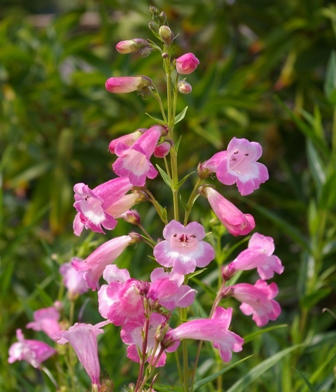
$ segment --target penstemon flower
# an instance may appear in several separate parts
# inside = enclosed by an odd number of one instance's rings
[[[158,105],[160,117],[149,116],[154,122],[151,126],[131,131],[112,140],[107,148],[113,156],[112,170],[114,177],[92,189],[82,181],[74,186],[76,214],[73,225],[75,235],[80,236],[84,229],[90,229],[94,235],[114,230],[118,219],[122,219],[121,229],[131,223],[140,232],[118,235],[108,239],[84,259],[76,257],[61,266],[62,282],[68,291],[66,299],[70,302],[68,319],[63,315],[68,307],[62,305],[62,329],[59,324],[60,313],[54,308],[40,309],[34,313],[34,320],[26,326],[46,333],[60,344],[70,343],[91,380],[93,392],[113,391],[112,380],[100,380],[97,335],[104,333],[102,327],[110,323],[119,328],[121,340],[127,347],[127,358],[139,364],[138,379],[124,389],[130,392],[154,392],[156,380],[159,375],[156,369],[165,365],[169,354],[182,347],[181,354],[176,355],[179,371],[180,391],[187,392],[193,390],[199,352],[194,362],[195,366],[190,378],[187,339],[211,342],[224,362],[230,362],[233,353],[241,352],[244,339],[228,328],[236,328],[234,319],[231,327],[233,309],[220,306],[227,298],[232,297],[241,302],[240,310],[260,327],[277,318],[281,310],[279,303],[273,299],[279,293],[275,282],[268,284],[265,280],[282,273],[284,269],[279,258],[273,254],[275,250],[273,238],[257,233],[252,234],[247,247],[230,263],[223,266],[226,257],[235,250],[235,245],[230,248],[229,237],[249,235],[256,225],[253,216],[240,210],[210,184],[203,184],[204,179],[217,180],[210,174],[215,173],[218,181],[225,185],[236,184],[241,195],[249,195],[268,179],[268,169],[259,161],[263,150],[259,143],[234,137],[224,151],[220,151],[198,165],[196,176],[192,172],[180,178],[178,156],[182,143],[174,125],[184,119],[187,109],[177,112],[179,94],[192,94],[192,87],[185,76],[194,73],[200,62],[191,51],[175,59],[173,46],[176,36],[169,26],[166,14],[150,6],[151,20],[149,27],[157,42],[143,38],[133,38],[120,41],[115,48],[121,54],[136,53],[142,57],[157,53],[163,63],[166,96],[162,99],[161,85],[145,75],[112,77],[107,80],[105,86],[107,91],[115,94],[136,92],[154,99]],[[56,351],[43,343],[23,339],[22,331],[18,331],[18,343],[14,343],[10,350],[9,362],[24,359],[36,367]],[[98,292],[98,312],[106,321],[94,325],[75,321],[75,300],[89,289]],[[226,232],[224,249],[221,236],[207,231],[206,218],[199,223],[193,216],[193,207],[200,194],[206,197],[213,211],[223,226],[219,233]],[[205,306],[195,303],[198,282],[204,296],[208,293],[206,280],[195,276],[206,271],[214,259],[218,273],[217,292],[214,300],[205,300]],[[255,269],[261,278],[254,284],[231,281],[236,272]],[[161,178],[168,191],[162,206],[151,187],[151,180]],[[140,241],[142,250],[147,246],[140,259],[124,257],[127,246]],[[57,388],[72,391],[78,379],[74,374],[72,352],[65,349],[72,379],[71,387]],[[188,178],[196,180],[188,199],[181,198],[180,189]],[[142,210],[131,209],[140,201],[148,201],[152,209],[144,218]],[[87,245],[91,238],[87,236],[80,254],[87,254]],[[136,261],[137,276],[133,276],[133,261]],[[130,268],[119,268],[119,262]],[[84,306],[77,319],[82,319]],[[145,265],[144,270],[139,271],[139,265]],[[204,317],[195,318],[201,311]],[[106,281],[99,285],[101,276]],[[172,206],[168,201],[171,193]],[[216,272],[211,266],[212,275]]]

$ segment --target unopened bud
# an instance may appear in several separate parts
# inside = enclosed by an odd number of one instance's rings
[[[154,6],[150,6],[149,9],[150,14],[154,16],[158,16],[160,12],[158,8]]]
[[[135,243],[143,241],[142,240],[142,238],[140,234],[135,232],[131,232],[130,234],[129,232],[129,235],[132,239],[131,243]]]
[[[161,23],[165,24],[167,20],[167,16],[165,12],[163,11],[162,11],[159,16],[159,21],[160,19]]]
[[[208,178],[211,173],[211,172],[208,168],[204,167],[204,166],[201,162],[198,166],[197,170],[198,176],[202,179]]]
[[[159,26],[158,24],[154,22],[150,22],[148,25],[149,29],[155,33],[157,33],[158,35],[159,31]]]
[[[129,210],[127,211],[121,215],[120,214],[120,218],[124,219],[127,222],[134,225],[139,225],[141,222],[141,218],[139,213],[135,210]]]
[[[167,156],[173,144],[173,142],[171,139],[167,139],[160,144],[158,144],[154,151],[154,156],[158,158],[163,158]]]
[[[159,325],[156,331],[155,336],[155,340],[158,342],[162,342],[169,329],[169,325],[166,323],[162,323],[164,324]]]
[[[233,263],[230,263],[230,264],[223,267],[222,270],[222,275],[223,279],[225,282],[229,280],[233,277],[236,272],[236,268],[235,270]]]
[[[135,39],[121,41],[116,45],[116,49],[119,53],[124,54],[134,53],[139,52],[145,48],[149,47],[149,46],[148,42],[144,39],[138,38],[133,38]]]
[[[152,53],[153,49],[150,47],[146,47],[138,51],[139,55],[143,58],[149,57],[148,56]]]
[[[127,93],[143,89],[153,84],[152,83],[151,79],[145,76],[140,75],[133,77],[129,76],[125,77],[114,77],[110,78],[106,81],[105,86],[106,90],[112,93]]]
[[[168,53],[164,52],[163,52],[161,56],[162,56],[163,59],[167,59],[168,57]]]
[[[162,39],[166,45],[170,45],[172,42],[174,38],[174,35],[169,27],[165,25],[164,25],[159,28],[159,34]]]
[[[187,53],[183,55],[176,59],[176,69],[179,74],[189,74],[195,71],[200,62],[199,61],[193,53]]]
[[[187,82],[183,80],[178,82],[178,91],[182,94],[190,94],[192,91],[192,86]]]

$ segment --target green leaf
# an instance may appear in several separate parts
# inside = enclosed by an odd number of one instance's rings
[[[276,329],[284,328],[288,328],[288,324],[280,324],[282,325],[277,325],[262,329],[258,329],[258,330],[246,336],[244,336],[244,344],[245,344],[253,340],[258,336]]]
[[[241,363],[252,357],[252,355],[246,357],[241,360],[234,363],[226,367],[220,371],[213,374],[195,383],[193,388],[193,392],[195,392],[199,390],[207,384],[218,378],[221,375],[227,372]]]
[[[156,166],[160,173],[162,178],[163,178],[164,182],[168,185],[169,188],[172,188],[171,180],[167,173],[158,165],[156,165]]]
[[[279,352],[267,359],[262,362],[253,368],[247,373],[243,376],[233,385],[225,392],[244,392],[248,390],[248,386],[253,382],[259,379],[259,377],[280,361],[283,358],[293,351],[304,346],[304,344],[298,344],[300,345],[295,345],[285,349]]]
[[[295,369],[296,371],[300,376],[301,377],[308,388],[309,391],[312,392],[317,392],[317,391],[308,380],[302,372],[297,369]]]
[[[320,288],[309,294],[303,297],[300,302],[302,308],[307,310],[311,309],[314,305],[324,298],[328,296],[331,292],[331,289],[323,288],[325,289]]]
[[[165,126],[168,124],[162,120],[158,118],[154,117],[147,113],[145,113],[146,115],[155,121],[155,122]]]
[[[183,120],[185,116],[188,109],[188,106],[187,106],[175,117],[174,124],[176,124]]]
[[[326,180],[326,171],[320,156],[314,145],[311,140],[307,140],[307,155],[309,167],[316,186],[319,190],[322,187]]]
[[[182,137],[182,136],[183,135],[181,135],[178,140],[175,144],[175,149],[177,154],[181,141]]]
[[[178,182],[174,188],[176,190],[178,190],[190,176],[194,173],[196,172],[194,171],[192,172],[191,172],[184,177]]]
[[[329,101],[334,105],[336,105],[336,52],[332,51],[327,67],[326,76],[325,80],[324,87],[325,94]]]

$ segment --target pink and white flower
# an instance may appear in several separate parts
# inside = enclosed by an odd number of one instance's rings
[[[144,186],[147,178],[154,179],[158,173],[150,161],[151,156],[152,156],[163,131],[165,128],[156,125],[150,128],[130,147],[123,143],[116,144],[115,152],[118,158],[112,166],[114,171],[118,176],[127,177],[132,184],[136,186]]]
[[[133,76],[120,77],[112,77],[107,80],[105,84],[105,87],[108,92],[115,93],[127,93],[142,90],[151,85],[152,85],[151,79],[142,75],[131,77]]]
[[[172,352],[178,348],[179,342],[175,342],[172,346],[163,350],[161,343],[157,341],[156,337],[158,328],[162,327],[166,322],[166,318],[160,314],[152,313],[150,317],[147,339],[146,356],[146,362],[153,363],[157,358],[159,354],[160,356],[156,364],[156,367],[164,366],[166,361],[166,355],[165,351]],[[131,321],[124,325],[121,330],[121,338],[124,343],[129,346],[127,350],[127,357],[135,362],[140,362],[139,352],[142,353],[143,343],[143,336],[145,319],[144,317],[137,320]]]
[[[253,216],[249,214],[244,214],[228,200],[222,196],[222,195],[212,188],[207,186],[203,186],[205,187],[201,187],[201,193],[207,197],[210,204],[214,212],[222,223],[231,234],[235,236],[242,235],[246,235],[255,228],[255,222]]]
[[[109,151],[113,154],[115,154],[115,150],[116,146],[120,143],[122,143],[129,147],[133,145],[147,129],[143,128],[135,131],[131,133],[124,135],[112,140],[109,145]]]
[[[80,362],[89,376],[91,380],[92,385],[100,386],[100,367],[98,353],[97,336],[105,331],[101,328],[109,323],[109,321],[105,321],[94,325],[82,323],[77,323],[65,331],[60,332],[57,337],[57,342],[60,344],[64,344],[69,342],[75,351]]]
[[[75,270],[80,271],[85,271],[83,276],[87,284],[92,290],[96,290],[100,287],[98,282],[106,266],[114,262],[121,253],[125,250],[127,246],[134,242],[138,241],[138,236],[130,235],[125,235],[123,236],[117,237],[106,242],[100,246],[84,260],[77,258],[72,259],[71,263]]]
[[[25,328],[30,328],[36,331],[42,331],[48,335],[49,337],[53,339],[53,335],[61,330],[58,320],[60,319],[60,315],[57,309],[53,307],[43,308],[38,310],[34,312],[34,321],[27,324]]]
[[[258,233],[254,233],[249,241],[247,249],[241,252],[233,262],[228,265],[229,270],[235,271],[240,270],[250,270],[256,268],[261,279],[265,280],[273,278],[275,272],[280,274],[284,271],[284,267],[282,266],[281,261],[277,256],[273,255],[274,249],[275,251],[274,241],[272,237],[262,235]]]
[[[260,184],[266,182],[269,178],[268,171],[265,165],[264,165],[256,161],[262,156],[262,148],[260,144],[256,142],[251,142],[244,138],[240,139],[234,137],[230,142],[227,148],[227,153],[219,163],[217,167],[216,174],[219,181],[226,185],[232,185],[236,183],[238,190],[242,196],[250,194],[255,190],[259,188]]]
[[[242,345],[244,341],[240,336],[228,330],[232,316],[232,308],[225,309],[220,307],[217,307],[211,319],[197,319],[189,321],[168,332],[163,343],[168,345],[176,340],[189,339],[201,340],[213,342],[213,346],[218,349],[220,356],[224,362],[229,362],[232,357],[232,352],[240,352],[242,349]]]
[[[84,278],[84,271],[78,271],[72,266],[70,262],[68,263],[64,263],[60,268],[60,273],[63,277],[63,283],[68,291],[68,296],[70,300],[74,300],[80,295],[88,291],[89,288]]]
[[[195,271],[196,267],[206,267],[214,258],[215,254],[214,250],[210,244],[202,240],[205,236],[205,231],[202,225],[197,222],[192,222],[185,226],[175,220],[173,220],[164,228],[163,235],[165,239],[156,245],[153,252],[158,263],[165,267],[172,267],[174,272],[185,275]]]
[[[176,71],[180,74],[190,74],[195,71],[200,62],[197,58],[193,53],[187,53],[183,55],[176,59]]]
[[[281,308],[278,302],[272,299],[278,294],[278,286],[273,282],[269,285],[267,285],[267,281],[259,280],[254,285],[243,283],[237,284],[226,288],[231,296],[243,303],[240,306],[240,310],[246,315],[253,315],[252,318],[258,327],[261,327],[267,324],[269,320],[275,321],[281,313]]]
[[[124,210],[120,212],[120,200],[127,192],[133,188],[133,186],[127,178],[117,178],[101,184],[92,190],[83,183],[79,183],[74,186],[75,198],[74,206],[78,212],[75,218],[73,226],[74,228],[74,233],[79,236],[84,228],[90,229],[95,232],[104,233],[102,227],[108,230],[113,230],[117,223],[116,219],[120,213],[124,212],[133,206],[128,203],[124,206]],[[118,209],[114,208],[118,205]]]
[[[35,368],[40,368],[42,362],[43,362],[56,353],[56,350],[51,347],[47,344],[43,342],[35,340],[25,339],[21,329],[17,329],[16,334],[18,342],[12,344],[9,349],[9,355],[8,362],[11,363],[24,360],[30,364]]]

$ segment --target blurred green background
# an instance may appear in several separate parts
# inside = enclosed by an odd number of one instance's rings
[[[225,391],[335,391],[336,357],[335,307],[336,201],[336,8],[334,1],[312,0],[195,0],[191,1],[63,0],[46,1],[0,0],[0,258],[0,306],[0,391],[47,391],[55,389],[41,374],[24,363],[7,364],[8,348],[15,339],[15,328],[23,328],[31,320],[33,311],[51,305],[60,294],[59,266],[81,252],[85,255],[104,240],[97,235],[93,244],[73,235],[72,226],[74,215],[72,186],[78,182],[86,182],[91,188],[111,178],[113,158],[106,148],[113,138],[152,124],[145,112],[159,117],[157,104],[150,98],[142,99],[135,94],[111,95],[104,90],[105,80],[111,76],[145,74],[157,82],[163,78],[160,60],[155,54],[143,59],[135,55],[121,56],[114,49],[119,40],[134,38],[153,38],[147,27],[150,18],[147,7],[154,5],[166,12],[172,32],[178,34],[176,56],[191,51],[201,60],[200,67],[187,79],[193,86],[192,94],[179,98],[179,110],[189,106],[186,118],[176,128],[182,135],[180,173],[181,177],[219,150],[225,149],[233,135],[261,142],[264,152],[261,160],[269,168],[270,180],[250,196],[241,199],[234,186],[226,188],[216,183],[218,189],[244,211],[254,214],[258,232],[274,237],[277,253],[286,268],[283,275],[274,279],[280,288],[278,299],[283,309],[280,319],[275,323],[284,326],[251,338],[236,360],[251,354],[255,355],[224,376]],[[133,380],[136,367],[128,364],[124,348],[119,342],[118,329],[111,326],[110,336],[102,339],[102,373],[114,379],[117,388]],[[129,250],[120,265],[132,266],[134,276],[148,273],[150,266],[144,265],[149,250],[139,245],[135,259]],[[238,310],[232,329],[244,337],[259,330],[250,319],[240,315]],[[92,323],[101,320],[95,309],[97,300],[94,292],[88,305],[83,298],[78,300],[78,310],[85,303],[84,321]],[[144,220],[156,237],[161,235],[162,225],[153,219],[154,214],[148,205],[139,205]],[[149,186],[164,206],[170,204],[170,198],[157,181]],[[208,203],[198,199],[193,218],[198,219],[208,214]],[[204,355],[204,364],[198,376],[200,380],[213,372],[214,363],[207,363]],[[107,234],[104,239],[124,234],[131,229],[121,221],[115,232]],[[182,189],[182,196],[186,199],[196,178],[190,177]],[[25,335],[47,341],[44,336],[25,329]],[[169,368],[159,381],[169,384]],[[200,302],[209,305],[200,290]],[[202,390],[215,391],[215,386],[209,385]],[[89,382],[83,375],[83,389]],[[50,360],[51,371],[55,371],[55,364]]]

